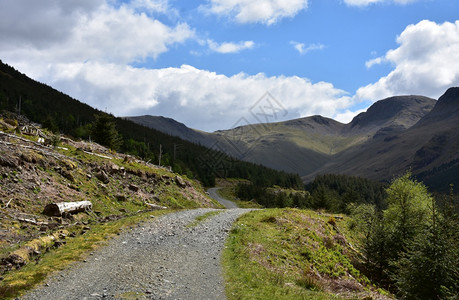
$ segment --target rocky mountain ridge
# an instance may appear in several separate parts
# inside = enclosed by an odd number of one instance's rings
[[[439,187],[440,181],[447,175],[452,181],[459,180],[457,160],[458,160],[459,138],[455,130],[459,121],[459,88],[451,88],[437,101],[427,97],[414,95],[390,97],[376,102],[365,112],[358,115],[348,124],[343,124],[334,120],[320,116],[314,116],[270,124],[256,124],[228,130],[220,130],[213,133],[206,133],[190,130],[197,133],[201,144],[213,145],[217,144],[220,149],[235,157],[281,170],[299,173],[305,182],[312,180],[315,175],[323,173],[341,173],[360,176],[382,181],[387,180],[409,169],[436,189],[445,191],[446,185]],[[146,120],[155,117],[137,117]]]
[[[387,180],[400,173],[410,169],[422,179],[433,176],[431,170],[455,160],[457,155],[457,138],[453,130],[458,123],[458,88],[451,88],[437,101],[428,97],[411,95],[392,97],[375,102],[366,112],[357,115],[349,124],[343,124],[332,119],[319,116],[314,116],[270,124],[255,124],[227,130],[221,130],[211,133],[197,131],[177,122],[180,126],[169,120],[168,125],[173,127],[164,132],[177,133],[183,138],[205,145],[218,145],[219,149],[235,157],[281,170],[299,173],[305,182],[312,180],[315,175],[323,173],[341,173],[361,176],[377,180]],[[144,115],[131,120],[152,126],[158,118]],[[436,171],[435,178],[441,178],[443,173]]]

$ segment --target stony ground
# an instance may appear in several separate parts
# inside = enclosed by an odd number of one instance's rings
[[[236,208],[238,207],[235,203],[220,196],[217,191],[222,188],[219,187],[216,187],[208,189],[209,196],[216,200],[220,203],[227,208]]]
[[[197,217],[215,209],[199,209],[182,211],[154,218],[122,233],[118,238],[112,240],[109,245],[94,253],[84,262],[79,262],[67,270],[54,275],[44,284],[24,297],[24,299],[96,299],[100,298],[111,299],[117,298],[140,299],[225,299],[224,288],[220,258],[224,243],[232,224],[238,216],[248,211],[236,208],[225,210],[202,221],[193,227],[189,226]]]

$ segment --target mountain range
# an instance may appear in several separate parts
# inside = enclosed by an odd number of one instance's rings
[[[392,97],[375,102],[367,111],[359,114],[350,123],[344,124],[319,115],[275,123],[247,125],[227,130],[220,130],[212,133],[204,132],[189,128],[183,124],[169,118],[150,116],[127,117],[129,120],[207,147],[218,149],[236,158],[263,165],[276,169],[299,174],[305,183],[313,180],[316,175],[324,173],[338,173],[359,176],[381,181],[386,181],[408,170],[435,190],[447,191],[450,183],[459,184],[459,87],[449,88],[438,100],[416,95]]]
[[[199,178],[205,185],[211,185],[217,174],[213,168],[222,167],[216,163],[209,164],[208,157],[225,164],[226,176],[245,178],[257,177],[270,184],[301,184],[300,178],[289,173],[299,174],[304,182],[309,182],[319,174],[329,173],[354,175],[385,182],[408,170],[433,190],[445,192],[449,190],[449,183],[459,185],[459,88],[451,87],[437,100],[421,96],[397,96],[377,101],[365,112],[358,115],[349,123],[345,124],[320,116],[312,116],[283,122],[248,125],[210,133],[192,129],[174,120],[163,117],[144,116],[113,119],[123,140],[122,151],[154,161],[158,161],[160,149],[163,163],[168,164],[185,174]],[[40,123],[52,130],[78,138],[89,138],[91,125],[101,112],[48,86],[35,81],[0,61],[0,111],[17,111],[34,122]],[[220,152],[247,162],[236,162]],[[277,172],[271,169],[289,172]]]

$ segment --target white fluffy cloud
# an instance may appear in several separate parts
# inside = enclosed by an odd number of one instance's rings
[[[452,86],[459,86],[459,20],[454,23],[447,22],[440,24],[425,20],[416,24],[410,25],[397,37],[398,48],[388,51],[383,57],[374,59],[367,62],[367,68],[379,63],[388,62],[395,66],[394,70],[377,82],[358,89],[357,98],[364,99],[377,100],[388,96],[404,94],[419,94],[438,98],[448,88]]]
[[[176,24],[173,28],[134,10],[142,5],[147,5],[146,9],[163,9],[159,7],[154,8],[154,3],[161,4],[161,1],[139,0],[129,5],[123,5],[117,8],[110,6],[103,1],[59,1],[43,0],[39,4],[35,1],[18,0],[2,3],[0,13],[0,36],[3,41],[9,41],[0,44],[0,56],[9,61],[20,61],[27,57],[51,63],[66,63],[86,61],[90,60],[120,63],[127,63],[151,57],[155,58],[160,54],[166,52],[171,45],[184,42],[188,39],[193,38],[196,33],[186,24]]]
[[[237,43],[231,42],[224,42],[220,44],[208,38],[207,43],[210,49],[215,52],[224,54],[233,53],[237,53],[243,50],[250,49],[254,47],[255,43],[252,41],[242,41]]]
[[[209,0],[209,5],[205,6],[204,10],[217,15],[229,16],[239,23],[260,23],[268,25],[271,25],[284,18],[288,17],[292,17],[308,7],[308,0],[256,0]]]
[[[141,115],[145,114],[162,115],[174,118],[194,128],[210,131],[229,128],[242,117],[254,122],[249,111],[268,90],[289,113],[281,120],[316,114],[333,117],[351,105],[351,100],[344,91],[335,88],[329,83],[321,82],[313,84],[305,78],[280,76],[276,77],[267,77],[263,73],[251,76],[241,73],[230,77],[185,65],[178,68],[169,68],[149,70],[111,64],[87,62],[70,65],[56,65],[47,72],[47,81],[52,82],[54,86],[102,110],[106,109],[116,115]],[[270,121],[280,121],[280,119]]]
[[[344,1],[347,5],[356,6],[367,6],[371,4],[378,3],[383,3],[392,2],[398,4],[407,4],[415,2],[420,0],[344,0]]]
[[[307,53],[311,51],[317,50],[321,50],[325,48],[324,44],[316,43],[308,45],[294,41],[291,41],[290,44],[302,55]]]
[[[352,110],[347,109],[343,112],[339,113],[336,114],[334,118],[335,120],[340,122],[346,124],[352,121],[353,118],[360,113],[364,112],[367,110],[365,109],[361,109],[356,111],[352,111]]]
[[[263,74],[249,75],[243,73],[227,76],[185,65],[178,68],[148,69],[132,67],[130,63],[147,58],[154,58],[167,51],[173,45],[192,39],[198,40],[194,31],[186,24],[167,25],[155,19],[154,13],[164,13],[168,6],[168,0],[135,0],[119,6],[111,6],[103,0],[71,1],[44,0],[38,5],[35,1],[16,0],[6,4],[6,0],[0,0],[3,8],[0,12],[0,57],[23,72],[101,110],[106,110],[119,116],[149,114],[172,117],[193,127],[206,130],[228,129],[242,117],[250,118],[250,109],[268,90],[289,113],[284,119],[317,114],[332,117],[350,106],[352,101],[346,93],[325,82],[313,83],[307,79],[293,76],[268,77]],[[290,1],[287,6],[285,1],[262,1],[261,9],[266,8],[268,13],[263,13],[260,19],[250,17],[249,12],[256,8],[248,1],[239,1],[236,10],[241,21],[258,21],[270,24],[283,17],[291,16],[306,6],[307,1]],[[255,47],[254,41],[228,42],[218,43],[210,39],[201,46],[207,45],[212,51],[220,53],[233,53]],[[10,27],[19,19],[23,19],[19,27]]]

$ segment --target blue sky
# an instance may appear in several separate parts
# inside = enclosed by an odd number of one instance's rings
[[[459,1],[435,0],[209,0],[205,1],[189,0],[92,0],[68,1],[0,0],[0,59],[32,77],[95,107],[121,116],[150,114],[171,117],[191,127],[208,131],[231,128],[243,117],[249,123],[258,121],[250,115],[250,109],[268,91],[289,114],[274,117],[269,121],[279,121],[318,114],[336,119],[344,123],[376,101],[392,95],[417,94],[438,98],[448,87],[459,86]]]

